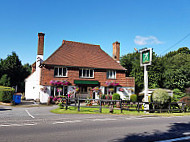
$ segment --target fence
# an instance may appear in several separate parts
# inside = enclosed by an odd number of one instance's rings
[[[152,113],[155,112],[166,112],[170,113],[175,112],[186,112],[190,111],[189,109],[187,110],[185,106],[186,104],[182,102],[180,103],[174,103],[176,102],[169,103],[167,104],[168,108],[164,107],[164,108],[161,107],[162,105],[158,103],[154,102],[131,102],[127,100],[116,100],[98,99],[89,99],[71,98],[62,98],[62,106],[64,106],[66,110],[67,110],[69,106],[73,106],[78,108],[78,110],[79,112],[81,107],[94,108],[99,108],[99,112],[102,113],[102,109],[105,108],[109,108],[111,113],[112,111],[113,113],[114,109],[118,109],[122,112],[121,113],[126,110],[129,111],[136,111],[140,112],[141,111],[145,111],[143,108],[144,108],[144,104],[149,104],[149,110],[146,111]],[[93,104],[93,102],[96,102],[96,105],[81,105],[81,102],[88,102],[85,104]]]

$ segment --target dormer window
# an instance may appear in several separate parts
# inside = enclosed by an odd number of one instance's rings
[[[94,70],[92,69],[79,69],[79,77],[82,78],[94,78]]]
[[[110,79],[116,79],[116,71],[114,70],[110,70],[108,71],[107,72],[107,78]]]
[[[63,67],[55,67],[54,70],[54,76],[57,77],[67,77],[67,68]]]

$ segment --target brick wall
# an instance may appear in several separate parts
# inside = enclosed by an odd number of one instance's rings
[[[116,75],[116,79],[107,79],[107,71],[105,70],[94,70],[94,77],[93,79],[83,78],[79,78],[79,69],[75,68],[68,68],[68,77],[54,77],[54,67],[52,66],[50,67],[43,67],[41,73],[41,80],[40,84],[43,85],[51,85],[50,82],[52,80],[57,80],[61,81],[66,80],[70,82],[72,84],[70,85],[75,85],[74,82],[74,80],[91,80],[98,81],[100,82],[100,86],[106,86],[105,82],[108,81],[115,81],[121,85],[121,86],[126,87],[134,87],[135,85],[135,81],[133,77],[125,77],[125,72],[121,71],[117,71]]]

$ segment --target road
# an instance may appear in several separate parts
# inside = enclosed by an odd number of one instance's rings
[[[0,142],[43,142],[51,142],[105,142],[144,141],[156,141],[182,137],[190,137],[190,116],[176,117],[154,117],[148,116],[148,117],[117,115],[113,115],[93,114],[53,114],[48,111],[56,107],[57,106],[43,107],[8,107],[0,106]],[[189,139],[185,141],[190,141]]]

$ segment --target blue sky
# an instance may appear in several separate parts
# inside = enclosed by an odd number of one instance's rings
[[[45,48],[44,57],[45,59],[55,51],[61,44],[63,39],[68,40],[94,44],[99,44],[103,50],[107,52],[112,57],[112,43],[118,40],[121,44],[121,55],[134,52],[134,48],[140,49],[146,47],[151,47],[159,55],[163,55],[170,51],[176,50],[180,47],[190,47],[190,36],[169,50],[170,47],[190,33],[190,0],[119,0],[115,1],[109,0],[34,0],[0,0],[0,58],[5,59],[12,51],[16,52],[23,64],[28,63],[32,64],[35,60],[37,49],[37,36],[38,32],[45,32]]]

